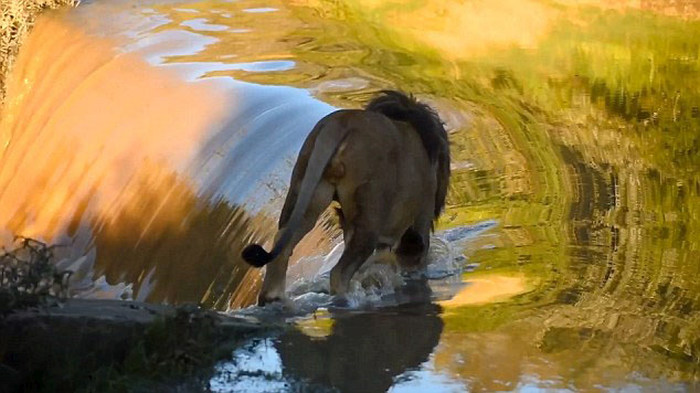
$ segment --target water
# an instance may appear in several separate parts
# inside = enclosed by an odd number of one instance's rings
[[[17,233],[65,244],[61,264],[75,270],[75,296],[126,298],[172,303],[192,301],[262,319],[285,319],[290,327],[275,337],[255,337],[218,366],[210,385],[214,391],[581,391],[697,391],[700,343],[700,261],[700,51],[698,9],[692,2],[635,2],[441,1],[422,2],[297,0],[293,2],[240,0],[194,2],[94,2],[39,22],[20,56],[0,126],[0,243]],[[411,280],[382,265],[372,267],[356,282],[354,303],[339,308],[324,292],[328,281],[324,274],[341,252],[340,232],[333,214],[327,214],[296,249],[289,275],[291,310],[248,308],[257,293],[260,272],[246,269],[238,255],[245,243],[272,238],[296,152],[315,121],[336,107],[360,107],[378,89],[398,87],[412,92],[438,110],[450,130],[453,175],[446,212],[437,224],[428,281]]]

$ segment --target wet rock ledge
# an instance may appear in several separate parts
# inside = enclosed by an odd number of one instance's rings
[[[141,391],[206,390],[206,377],[211,374],[216,361],[230,355],[232,349],[244,339],[271,329],[253,321],[204,310],[194,306],[173,307],[128,301],[70,299],[60,304],[13,312],[0,320],[0,392],[47,391]]]

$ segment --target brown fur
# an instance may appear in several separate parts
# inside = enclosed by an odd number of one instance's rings
[[[330,114],[318,122],[303,145],[293,172],[289,191],[279,221],[279,231],[272,251],[268,253],[257,245],[250,245],[243,253],[244,259],[256,267],[269,263],[259,300],[260,304],[283,298],[288,260],[295,246],[314,225],[318,217],[335,198],[343,209],[341,219],[346,249],[337,265],[331,271],[331,293],[344,294],[353,275],[377,248],[390,247],[396,251],[400,263],[404,266],[424,266],[432,223],[443,209],[449,177],[449,149],[446,133],[436,114],[428,107],[399,92],[385,92],[369,104],[367,110],[340,110]]]

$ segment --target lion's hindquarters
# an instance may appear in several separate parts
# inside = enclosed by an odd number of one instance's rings
[[[333,293],[342,293],[347,289],[350,279],[380,243],[390,247],[400,247],[400,256],[405,265],[418,266],[423,264],[429,242],[429,233],[433,217],[436,190],[435,171],[418,135],[405,123],[397,124],[383,117],[380,122],[374,122],[373,126],[358,131],[348,138],[348,146],[340,157],[347,167],[345,176],[337,188],[341,206],[344,213],[344,233],[351,233],[341,260],[331,271]]]

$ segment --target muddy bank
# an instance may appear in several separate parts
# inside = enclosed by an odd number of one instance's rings
[[[195,306],[173,307],[127,301],[71,299],[63,304],[16,312],[0,320],[0,368],[1,392],[46,391],[170,391],[175,388],[190,391],[205,390],[207,377],[216,361],[229,356],[238,343],[254,334],[259,335],[272,329],[245,319],[202,310]]]

